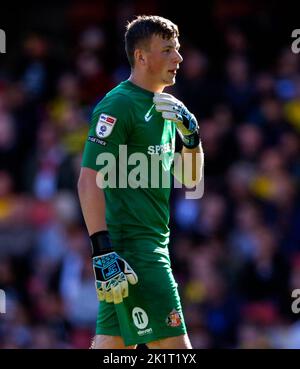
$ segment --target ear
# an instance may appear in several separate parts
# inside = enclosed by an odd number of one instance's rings
[[[144,51],[141,49],[136,49],[134,53],[135,61],[137,64],[141,65],[145,65],[146,63],[146,59]]]

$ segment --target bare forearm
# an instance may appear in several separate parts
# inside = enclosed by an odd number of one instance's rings
[[[96,172],[93,171],[87,168],[82,168],[82,169],[78,183],[78,193],[80,201],[82,211],[86,225],[89,235],[91,235],[99,231],[107,229],[105,218],[105,199],[103,190],[97,186],[96,181]]]
[[[184,146],[181,152],[180,160],[174,161],[174,175],[176,179],[188,187],[192,187],[196,185],[201,181],[203,173],[204,157],[202,148],[201,143],[195,148],[189,149]]]

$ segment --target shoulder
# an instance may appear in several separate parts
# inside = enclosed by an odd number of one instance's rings
[[[117,109],[126,107],[126,108],[130,109],[134,101],[133,100],[131,92],[126,86],[123,82],[108,92],[101,101],[99,101],[95,107],[94,111],[98,110],[99,108],[106,107],[110,107],[110,106]]]
[[[107,94],[102,100],[97,103],[93,111],[93,115],[98,115],[102,113],[113,114],[124,117],[129,115],[133,107],[133,102],[131,97],[120,91],[121,92],[111,93]]]
[[[119,122],[118,125],[123,124],[131,126],[133,120],[134,112],[134,98],[130,90],[125,83],[121,83],[106,94],[102,100],[97,103],[93,111],[92,116],[92,124],[94,125],[98,122],[101,117],[109,120],[112,122]]]

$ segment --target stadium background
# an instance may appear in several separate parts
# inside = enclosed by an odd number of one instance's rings
[[[26,2],[26,9],[13,0],[0,9],[0,28],[6,31],[8,53],[0,55],[0,288],[6,292],[7,301],[6,314],[0,314],[0,348],[87,348],[94,331],[97,306],[90,256],[90,247],[78,204],[76,186],[82,151],[92,108],[107,91],[130,74],[124,50],[123,38],[126,21],[137,14],[157,14],[169,18],[179,25],[184,61],[178,75],[176,86],[169,90],[182,100],[198,118],[205,156],[205,192],[202,200],[184,200],[184,190],[174,190],[171,200],[171,248],[174,272],[179,284],[190,337],[194,348],[300,348],[300,326],[297,315],[291,312],[291,291],[300,287],[300,213],[299,190],[300,168],[300,89],[299,56],[291,52],[292,30],[297,28],[296,13],[287,2],[220,0],[197,4],[187,1],[179,8],[171,2],[153,1],[76,1]]]

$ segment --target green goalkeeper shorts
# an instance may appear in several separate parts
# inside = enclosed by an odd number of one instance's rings
[[[131,243],[127,247],[124,243],[122,247],[115,241],[113,241],[114,248],[122,258],[124,258],[138,275],[138,283],[135,285],[129,285],[129,296],[123,300],[120,304],[107,303],[104,301],[99,302],[99,308],[96,329],[96,335],[122,336],[126,346],[137,344],[146,343],[170,337],[182,335],[186,333],[186,327],[184,321],[180,299],[177,288],[177,284],[174,279],[171,268],[168,248],[157,247],[144,241],[135,241],[135,245]]]

